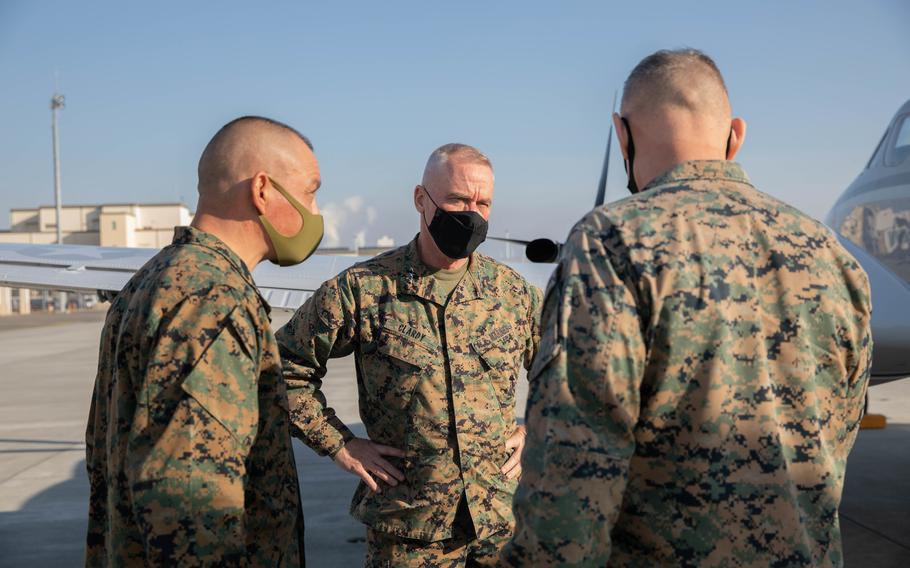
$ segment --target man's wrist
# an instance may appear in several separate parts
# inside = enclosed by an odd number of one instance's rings
[[[338,452],[346,446],[348,442],[357,438],[349,429],[345,428],[345,430],[338,433],[341,435],[339,440],[329,450],[327,454],[330,458],[334,459]]]

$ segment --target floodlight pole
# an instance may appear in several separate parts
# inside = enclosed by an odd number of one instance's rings
[[[64,96],[55,92],[51,100],[52,120],[53,151],[55,193],[56,223],[56,240],[57,244],[62,244],[62,214],[61,191],[61,181],[59,151],[59,142],[57,120],[57,111],[65,107],[65,100]]]
[[[56,241],[58,245],[63,243],[62,238],[62,215],[61,182],[59,151],[59,142],[57,120],[59,110],[65,108],[65,97],[55,91],[51,99],[52,121],[53,151],[55,194],[56,224]],[[67,296],[65,292],[59,291],[57,296],[61,312],[66,312]]]

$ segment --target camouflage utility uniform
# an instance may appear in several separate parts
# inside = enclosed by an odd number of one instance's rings
[[[528,434],[522,481],[515,497],[516,533],[504,556],[511,564],[529,566],[836,566],[842,564],[838,514],[847,457],[856,435],[869,375],[871,347],[869,282],[863,270],[824,226],[753,187],[738,164],[725,161],[691,161],[672,167],[641,193],[590,213],[572,229],[545,297],[540,354],[529,373]]]
[[[465,552],[454,541],[498,539],[498,549],[513,527],[512,496],[517,482],[507,480],[499,470],[510,454],[504,443],[515,430],[515,387],[520,368],[529,366],[537,347],[540,292],[510,268],[478,253],[473,254],[465,276],[447,298],[427,267],[420,261],[415,242],[350,268],[324,284],[277,335],[284,361],[294,433],[319,453],[333,456],[353,436],[327,405],[320,388],[328,359],[355,354],[360,414],[371,441],[403,449],[407,457],[388,459],[406,475],[403,483],[374,494],[361,482],[354,496],[350,513],[370,527],[370,549],[384,548],[387,554],[393,542],[401,543],[394,565],[403,562],[400,552],[406,548],[413,558],[437,558],[435,551],[448,550],[456,556]],[[456,524],[456,512],[464,495],[462,523]],[[449,540],[433,548],[421,544]]]
[[[98,371],[87,430],[87,465],[91,488],[86,560],[88,566],[119,565],[195,566],[200,565],[295,566],[303,563],[303,528],[296,471],[290,440],[287,404],[277,345],[269,327],[269,310],[241,259],[216,237],[192,228],[177,228],[174,242],[141,268],[111,304],[102,334]]]

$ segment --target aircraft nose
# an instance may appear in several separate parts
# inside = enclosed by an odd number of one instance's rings
[[[910,287],[900,278],[885,267],[871,255],[842,236],[838,234],[838,238],[843,246],[858,260],[869,276],[873,308],[872,317],[873,347],[872,378],[880,381],[910,376],[910,351],[907,347],[907,342],[910,337]]]

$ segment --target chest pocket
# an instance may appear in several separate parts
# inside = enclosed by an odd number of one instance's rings
[[[518,333],[509,323],[494,328],[490,333],[471,339],[471,346],[480,357],[486,370],[491,370],[503,376],[509,376],[513,377],[518,373],[520,361],[522,360],[524,343],[517,337]]]
[[[483,367],[485,377],[478,377],[480,381],[489,380],[492,384],[502,406],[510,407],[514,405],[515,389],[521,362],[523,358],[523,344],[514,335],[514,331],[510,328],[503,328],[498,334],[495,330],[491,336],[471,340],[472,347],[479,357]]]
[[[375,350],[369,354],[364,354],[364,372],[366,377],[364,387],[373,404],[377,404],[386,409],[405,410],[409,405],[414,391],[421,380],[431,372],[436,362],[438,353],[433,351],[430,346],[399,332],[395,329],[387,326],[381,329],[375,345]]]

